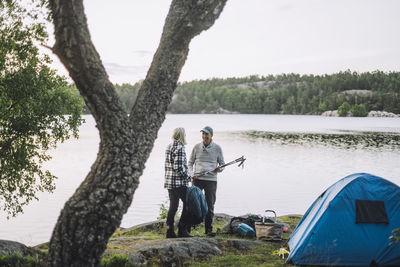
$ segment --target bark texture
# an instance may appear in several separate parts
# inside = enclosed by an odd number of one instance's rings
[[[212,26],[222,11],[227,0],[173,0],[168,13],[159,46],[155,54],[150,68],[140,90],[135,104],[129,116],[125,113],[112,84],[109,80],[99,55],[91,41],[82,0],[50,0],[49,3],[54,21],[56,42],[53,49],[67,69],[95,119],[100,136],[99,152],[90,172],[71,198],[66,203],[59,217],[51,238],[49,252],[49,266],[99,266],[101,256],[105,249],[109,238],[119,225],[131,202],[159,129],[165,118],[166,111],[176,87],[179,76],[188,54],[190,41],[197,35]]]

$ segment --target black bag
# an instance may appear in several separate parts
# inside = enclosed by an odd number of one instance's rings
[[[229,227],[229,233],[234,234],[238,233],[237,229],[238,227],[241,223],[245,223],[246,224],[254,229],[255,229],[255,222],[252,218],[240,217],[233,217],[230,222]]]

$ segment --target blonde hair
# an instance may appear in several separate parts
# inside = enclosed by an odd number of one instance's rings
[[[172,139],[177,141],[185,145],[186,145],[186,138],[185,129],[180,127],[175,129],[174,129],[172,137]]]

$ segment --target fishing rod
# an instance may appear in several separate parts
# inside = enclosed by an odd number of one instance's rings
[[[219,166],[217,167],[222,168],[239,162],[238,167],[242,166],[243,169],[244,165],[244,161],[247,159],[243,157],[245,156],[242,156],[232,161]],[[196,174],[196,176],[203,176],[210,173],[214,172],[214,170],[208,170],[210,171],[206,171],[201,173]]]

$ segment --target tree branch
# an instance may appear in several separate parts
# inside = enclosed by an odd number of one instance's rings
[[[139,91],[136,102],[130,113],[131,124],[136,135],[143,133],[138,140],[147,147],[151,150],[157,132],[165,118],[166,111],[171,100],[178,81],[181,70],[186,60],[189,50],[189,45],[192,38],[211,27],[222,12],[227,0],[210,0],[206,1],[202,0],[191,1],[183,0],[174,0],[171,5],[165,23],[160,43],[146,77]]]
[[[115,124],[116,120],[115,116],[126,117],[122,104],[119,99],[112,84],[109,80],[107,74],[99,56],[91,40],[89,31],[84,12],[83,1],[79,0],[63,1],[51,0],[49,1],[52,13],[56,40],[53,50],[58,56],[70,74],[95,119],[98,124],[105,124],[98,129],[119,128],[120,124]]]

